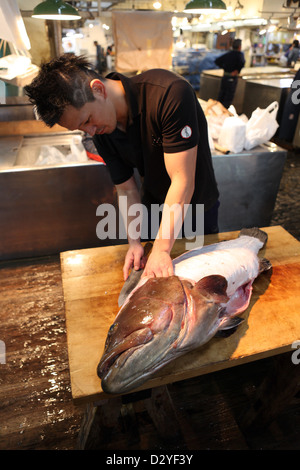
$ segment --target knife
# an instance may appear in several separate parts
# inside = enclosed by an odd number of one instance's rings
[[[125,300],[130,293],[135,287],[138,283],[143,273],[144,269],[140,269],[138,270],[132,269],[130,274],[124,283],[124,284],[120,292],[118,300],[118,305],[120,308],[123,304]],[[152,248],[152,244],[151,242],[147,242],[144,247],[144,257],[148,257]]]

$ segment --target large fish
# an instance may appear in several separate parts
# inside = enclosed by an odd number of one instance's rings
[[[194,249],[180,256],[173,261],[175,275],[164,278],[143,278],[128,296],[109,330],[103,355],[97,369],[98,376],[102,379],[102,389],[107,393],[117,394],[126,393],[141,385],[167,363],[188,352],[205,344],[221,330],[235,328],[242,320],[236,316],[249,306],[254,279],[263,271],[272,267],[267,260],[257,258],[258,253],[267,241],[267,234],[259,229],[242,229],[237,239],[222,242]]]

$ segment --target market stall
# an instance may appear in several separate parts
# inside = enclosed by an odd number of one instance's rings
[[[80,162],[75,154],[72,162],[55,160],[55,149],[63,151],[66,156],[70,151],[70,147],[74,134],[65,132],[61,128],[62,132],[42,135],[30,134],[24,137],[19,135],[0,138],[0,194],[2,202],[0,209],[0,218],[2,237],[0,255],[1,259],[8,259],[26,256],[37,256],[55,253],[66,250],[118,243],[118,239],[99,240],[96,234],[97,218],[97,207],[103,203],[111,203],[117,208],[116,194],[106,166],[102,163],[86,158]],[[238,153],[213,151],[213,164],[220,193],[219,226],[220,231],[236,230],[245,226],[267,226],[270,222],[286,158],[286,151],[272,143]],[[41,148],[45,145],[54,149],[54,154],[48,154],[48,159],[39,159]],[[85,181],[88,191],[83,191],[80,181]]]
[[[295,74],[290,69],[273,66],[265,67],[243,68],[239,76],[236,92],[234,97],[233,104],[239,114],[245,113],[249,118],[252,111],[257,107],[259,102],[261,107],[265,107],[275,99],[281,101],[282,90],[287,90],[291,84]],[[201,73],[199,97],[204,100],[213,99],[217,99],[221,81],[223,74],[223,70],[218,69],[214,70],[205,70]],[[249,81],[255,84],[258,80],[258,84],[265,85],[265,88],[261,87],[259,90],[259,96],[250,89],[252,88],[247,89],[247,85]],[[288,91],[283,91],[284,95],[282,96],[283,104]],[[270,96],[274,87],[276,87],[275,93]],[[252,98],[249,100],[250,93],[251,93]],[[258,101],[262,99],[263,97],[263,101]]]
[[[294,25],[270,17],[265,0],[259,8],[251,2],[208,1],[210,11],[195,12],[193,0],[187,4],[118,0],[111,2],[67,2],[55,0],[4,0],[0,2],[0,262],[0,384],[1,418],[0,449],[105,449],[108,464],[119,464],[116,452],[156,449],[151,458],[180,451],[198,457],[194,449],[250,449],[299,447],[298,431],[299,421],[299,300],[298,285],[300,270],[299,225],[289,215],[290,204],[297,206],[296,178],[300,165],[273,138],[278,128],[284,103],[299,63],[296,55],[294,68],[278,66],[244,67],[240,74],[233,105],[229,110],[216,101],[223,71],[214,67],[214,59],[230,49],[235,39],[241,38],[247,65],[254,50],[272,50],[274,19],[279,31],[276,41],[285,52],[298,34],[295,16],[298,6],[274,4]],[[146,291],[136,290],[133,305],[128,297],[143,273],[132,266],[123,301],[132,309],[116,321],[124,285],[123,270],[130,232],[126,233],[116,187],[129,199],[127,224],[131,219],[132,202],[140,201],[140,187],[149,189],[151,209],[155,200],[204,200],[213,213],[210,234],[193,237],[208,258],[189,264],[198,251],[188,252],[187,238],[163,236],[163,246],[155,240],[153,271],[144,284]],[[104,381],[146,349],[150,354],[141,354],[136,387],[113,389]],[[172,360],[167,363],[157,361],[149,379],[144,377],[143,361],[153,358],[164,343]],[[174,258],[183,254],[188,266],[183,274],[177,273]],[[100,367],[99,360],[117,330],[117,339]],[[286,170],[293,170],[292,184],[281,184]],[[175,271],[163,276],[158,269],[173,266]],[[143,251],[138,240],[128,258],[132,261],[135,247]],[[299,146],[300,123],[293,144]],[[213,224],[219,201],[218,226]],[[181,347],[184,354],[179,358],[172,357]],[[284,202],[278,209],[277,201],[284,194]],[[196,322],[201,326],[193,339]],[[244,368],[252,365],[252,376]],[[262,442],[259,437],[270,429]],[[252,424],[258,431],[253,438]]]

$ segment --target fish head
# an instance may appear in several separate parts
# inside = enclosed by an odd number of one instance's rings
[[[108,333],[103,355],[97,369],[98,375],[101,379],[103,392],[114,394],[127,393],[142,384],[164,365],[198,345],[199,346],[209,340],[215,333],[220,322],[220,302],[227,300],[226,293],[227,281],[221,276],[208,276],[195,285],[186,280],[182,280],[175,276],[165,278],[151,278],[131,295],[128,301],[122,307]]]
[[[201,346],[210,340],[216,333],[224,321],[226,314],[226,305],[229,300],[226,292],[228,285],[227,280],[222,275],[210,275],[203,278],[193,285],[183,280],[182,284],[185,291],[187,306],[187,312],[185,324],[178,338],[176,346],[180,351],[181,355],[185,352]]]
[[[120,310],[108,333],[103,355],[97,369],[98,375],[101,379],[103,392],[115,394],[126,393],[144,383],[148,377],[161,367],[172,354],[172,347],[180,332],[183,318],[186,312],[186,298],[182,284],[178,277],[172,276],[164,278],[151,278],[133,293]]]

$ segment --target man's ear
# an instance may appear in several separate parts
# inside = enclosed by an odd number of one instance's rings
[[[90,83],[90,87],[94,93],[99,94],[101,94],[105,99],[106,97],[106,88],[102,81],[98,79],[93,79]]]

